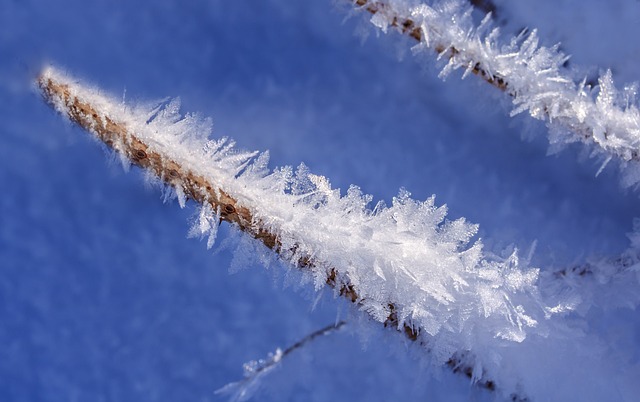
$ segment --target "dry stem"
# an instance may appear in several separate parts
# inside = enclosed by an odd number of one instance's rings
[[[402,16],[396,13],[384,2],[373,0],[348,0],[353,4],[362,9],[372,14],[376,14],[381,12],[392,16],[390,25],[395,28],[400,32],[410,37],[419,42],[423,42],[423,35],[421,27],[417,26],[415,21],[408,17]],[[515,98],[516,94],[509,87],[509,83],[505,77],[495,73],[491,73],[483,67],[480,62],[477,62],[470,71],[481,79],[511,96]],[[588,127],[572,127],[571,130],[584,142],[594,141],[594,135],[592,129]],[[446,48],[439,46],[435,46],[434,51],[440,55],[445,56],[450,59],[461,53],[459,49],[453,46]],[[489,0],[469,0],[473,5],[485,11],[494,11],[495,5]],[[640,153],[634,149],[631,153],[628,159],[636,162],[640,162]],[[549,111],[545,106],[544,113],[549,121],[551,120]],[[627,159],[616,153],[617,156],[626,161]],[[603,134],[605,138],[609,135],[606,131]]]
[[[408,17],[397,15],[393,15],[390,24],[404,34],[414,39],[419,42],[423,42],[423,35],[421,27],[416,25],[415,21]],[[478,76],[488,83],[498,88],[503,91],[507,91],[508,84],[503,77],[497,74],[492,74],[485,70],[480,63],[476,63],[471,71],[474,75]],[[372,14],[376,14],[380,12],[387,12],[389,7],[385,3],[371,0],[351,0],[356,5]],[[452,46],[447,49],[437,45],[434,49],[439,55],[446,51],[449,59],[460,53],[460,50]],[[485,4],[491,4],[490,2]]]
[[[72,95],[68,84],[59,82],[49,76],[41,75],[37,81],[45,100],[52,105],[65,104],[64,112],[69,119],[84,129],[93,133],[107,146],[123,154],[135,165],[148,170],[172,187],[182,189],[187,197],[201,204],[209,204],[213,210],[220,210],[220,219],[236,225],[239,229],[255,238],[278,254],[288,250],[282,250],[282,245],[277,236],[254,220],[250,209],[240,204],[223,188],[218,188],[210,183],[206,178],[184,167],[164,154],[154,151],[123,123],[105,115],[94,106]],[[336,269],[330,268],[325,283],[338,291],[340,295],[358,306],[362,301],[357,291],[346,276],[340,275]],[[399,324],[396,305],[389,303],[389,316],[382,325],[396,329],[412,341],[417,341],[429,350],[427,338],[420,336],[421,330],[407,323]],[[447,365],[456,373],[462,373],[471,379],[472,366],[463,359],[465,354],[452,356]],[[303,270],[316,266],[317,262],[309,257],[301,257],[297,262],[297,266]],[[483,377],[475,383],[484,389],[495,390],[495,382]],[[524,400],[519,397],[513,400]]]
[[[482,11],[486,13],[492,13],[493,18],[494,17],[496,16],[497,8],[493,1],[489,0],[469,0],[472,5]]]

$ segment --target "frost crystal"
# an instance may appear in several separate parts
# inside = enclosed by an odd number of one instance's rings
[[[554,318],[585,305],[579,292],[567,293],[561,284],[558,291],[543,295],[539,291],[540,273],[515,251],[499,256],[486,252],[477,234],[478,226],[461,219],[447,220],[447,207],[436,205],[435,196],[423,201],[416,200],[404,189],[393,199],[391,207],[379,202],[372,208],[372,197],[363,193],[357,186],[351,186],[344,195],[324,177],[312,174],[306,166],[268,169],[268,155],[238,150],[230,139],[208,140],[211,122],[194,115],[180,116],[178,100],[163,101],[158,105],[140,105],[124,109],[119,103],[53,69],[48,69],[39,80],[54,106],[100,136],[107,122],[118,128],[107,133],[120,133],[122,140],[112,145],[122,153],[140,159],[176,189],[179,198],[194,197],[203,204],[191,227],[190,236],[207,237],[208,248],[214,243],[219,220],[224,217],[250,234],[242,239],[245,251],[236,256],[240,259],[261,254],[255,250],[257,239],[279,253],[282,259],[304,272],[304,282],[313,282],[318,290],[328,284],[385,326],[394,326],[427,347],[437,364],[455,366],[464,363],[476,381],[489,377],[503,381],[504,391],[515,391],[519,385],[512,382],[508,357],[520,353],[519,345],[527,343],[533,356],[539,341],[558,332],[556,347],[562,346],[564,325]],[[549,67],[544,60],[539,61],[535,36],[531,35],[508,58],[521,61],[515,65],[536,63]],[[618,275],[600,275],[613,281],[627,280],[638,272],[637,254]],[[614,95],[605,76],[597,103],[609,108]],[[493,45],[480,43],[476,35],[459,31],[452,38],[473,37],[480,55],[493,50]],[[244,381],[237,394],[240,401],[248,395],[253,382]],[[418,15],[445,23],[425,7]],[[258,379],[263,371],[249,365],[250,379]],[[145,143],[144,156],[130,149]],[[497,61],[491,70],[506,73]],[[522,102],[536,104],[534,100],[522,98]],[[270,358],[277,363],[278,353]]]
[[[260,387],[262,379],[266,376],[278,366],[283,356],[283,351],[279,347],[274,353],[270,353],[266,360],[261,359],[248,362],[243,365],[244,373],[244,378],[239,381],[230,383],[219,389],[214,393],[224,395],[228,395],[231,402],[242,402],[250,400],[255,393]]]
[[[306,280],[312,280],[319,289],[332,280],[338,294],[344,286],[351,286],[353,299],[378,322],[417,329],[444,364],[449,357],[444,351],[474,349],[483,342],[492,349],[504,342],[522,342],[544,317],[536,286],[538,271],[523,264],[515,253],[504,259],[484,254],[481,241],[475,238],[478,227],[463,220],[446,220],[446,206],[436,206],[435,196],[423,201],[414,200],[406,190],[401,190],[389,207],[379,204],[370,209],[372,198],[353,185],[343,196],[322,176],[311,174],[308,167],[267,169],[268,155],[236,150],[234,143],[227,139],[212,141],[207,139],[211,124],[194,115],[180,116],[178,100],[165,101],[157,107],[139,106],[125,109],[94,90],[73,84],[68,87],[77,101],[100,106],[101,118],[119,122],[148,146],[148,152],[161,154],[168,170],[189,171],[236,201],[236,208],[246,208],[250,213],[255,227],[276,236],[281,257],[298,267],[305,260]],[[192,225],[189,235],[208,238],[208,247],[214,242],[221,212],[204,203]],[[184,199],[187,184],[168,175],[165,179],[175,187],[179,197]],[[64,75],[50,68],[45,76],[58,82],[70,82]],[[471,335],[477,340],[475,345],[467,342]],[[123,153],[127,141],[121,145]]]
[[[220,222],[220,211],[218,210],[214,211],[210,204],[205,204],[200,206],[198,216],[194,221],[188,235],[190,237],[197,237],[201,239],[207,236],[207,249],[211,249],[216,240],[219,222]]]
[[[607,70],[600,78],[596,88],[592,88],[583,81],[578,84],[563,66],[569,57],[559,51],[558,45],[549,48],[540,45],[536,30],[523,33],[506,41],[500,40],[500,30],[492,28],[489,14],[477,27],[471,17],[471,9],[467,1],[459,0],[434,1],[432,5],[420,4],[412,0],[386,0],[368,1],[360,0],[360,4],[373,14],[371,23],[386,33],[391,25],[421,41],[413,49],[415,53],[425,49],[436,50],[438,58],[447,61],[439,76],[444,79],[457,69],[464,69],[463,77],[473,73],[505,91],[512,97],[514,108],[510,115],[527,113],[532,117],[546,122],[550,130],[549,139],[553,147],[579,142],[587,145],[595,156],[607,161],[612,157],[616,158],[623,169],[623,186],[637,186],[640,182],[640,111],[637,104],[637,85],[629,85],[621,92],[615,88],[611,71]],[[419,35],[406,30],[407,26],[420,28]]]

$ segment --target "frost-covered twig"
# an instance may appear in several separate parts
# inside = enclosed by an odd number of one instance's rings
[[[599,155],[606,163],[613,158],[617,159],[623,168],[623,186],[634,186],[640,183],[640,114],[637,104],[637,85],[629,85],[620,92],[614,87],[611,70],[601,76],[597,88],[592,88],[584,81],[576,84],[563,65],[569,57],[559,51],[558,45],[549,48],[541,46],[535,30],[510,39],[506,44],[501,41],[499,29],[492,26],[489,14],[477,27],[473,22],[469,5],[461,0],[446,0],[430,5],[414,0],[350,0],[356,7],[372,14],[371,22],[385,33],[391,28],[407,35],[419,42],[413,50],[431,49],[448,62],[440,74],[443,78],[456,69],[464,69],[463,77],[473,73],[513,97],[514,108],[512,116],[526,111],[534,118],[547,122],[550,130],[550,141],[553,146],[563,146],[570,143],[581,142],[589,146],[593,155]]]
[[[557,294],[570,293],[576,310],[584,314],[594,306],[604,310],[610,310],[624,306],[635,310],[640,303],[640,220],[636,219],[634,223],[634,231],[628,235],[631,241],[630,247],[617,257],[596,259],[567,267],[563,269],[546,272],[542,275],[540,286],[545,288],[551,294]]]
[[[474,239],[478,228],[462,219],[446,220],[446,206],[436,206],[433,196],[424,202],[414,201],[406,191],[401,191],[389,207],[380,201],[372,210],[368,206],[372,199],[353,185],[343,197],[324,177],[311,174],[303,164],[295,171],[289,167],[268,170],[268,155],[238,151],[229,140],[209,140],[210,122],[193,115],[180,116],[178,102],[174,100],[151,106],[126,106],[52,68],[47,68],[39,78],[38,83],[44,96],[55,108],[119,153],[125,166],[132,163],[145,169],[173,188],[182,206],[189,197],[202,205],[200,218],[192,230],[196,234],[215,236],[218,219],[227,221],[277,253],[283,260],[303,272],[303,281],[312,282],[318,290],[327,284],[374,320],[401,332],[429,353],[433,363],[467,375],[477,384],[505,395],[524,395],[503,357],[531,336],[548,335],[555,310],[546,307],[538,292],[538,270],[529,267],[515,252],[502,257],[485,252],[480,239]]]
[[[432,42],[431,33],[428,29],[430,27],[423,25],[415,13],[417,11],[400,1],[390,2],[366,0],[350,0],[356,5],[372,14],[372,23],[386,33],[389,27],[391,27],[412,38],[419,42],[420,44],[425,43],[427,47],[432,49],[442,57],[446,56],[447,59],[451,61],[455,57],[461,54],[461,50],[452,43],[447,43],[442,40]],[[505,79],[497,72],[490,72],[478,61],[474,63],[470,61],[466,73],[472,73],[480,77],[490,84],[502,90],[507,90],[507,85]],[[487,23],[492,15],[487,15],[484,22]],[[433,30],[438,30],[435,26]]]
[[[328,335],[340,329],[347,324],[345,321],[340,321],[335,324],[329,325],[306,336],[284,350],[277,348],[275,352],[270,354],[266,359],[254,360],[244,364],[244,378],[239,381],[230,383],[217,390],[215,394],[222,394],[229,395],[232,402],[240,402],[249,400],[254,394],[259,387],[262,380],[266,375],[279,365],[286,356],[310,343],[319,337]]]
[[[592,154],[601,156],[604,162],[600,170],[615,156],[625,168],[623,184],[630,186],[640,183],[640,112],[637,105],[638,84],[628,85],[621,93],[614,89],[611,72],[607,71],[599,80],[598,87],[592,88],[584,82],[577,84],[571,79],[569,70],[562,66],[568,58],[558,50],[558,46],[548,48],[539,46],[536,30],[511,39],[508,45],[501,45],[499,29],[492,29],[488,14],[478,27],[474,26],[468,5],[459,0],[432,1],[431,7],[418,0],[352,0],[355,5],[373,15],[371,22],[385,32],[391,28],[409,36],[419,42],[415,49],[432,49],[449,62],[440,75],[445,76],[455,69],[465,69],[464,76],[473,73],[512,96],[516,108],[512,114],[528,111],[534,118],[546,120],[550,128],[551,145],[558,146],[579,141],[592,145]],[[638,274],[640,243],[638,239],[639,226],[632,236],[632,246],[619,257],[598,260],[559,270],[552,270],[551,278],[545,273],[543,288],[558,289],[568,286],[581,300],[581,310],[587,309],[598,300],[609,307],[628,305],[635,308],[640,300],[640,292],[629,286],[619,286],[626,283],[636,285],[640,278]],[[473,5],[487,11],[496,7],[491,2],[471,1]]]

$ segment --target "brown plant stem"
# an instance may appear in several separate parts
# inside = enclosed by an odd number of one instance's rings
[[[182,189],[187,197],[203,205],[208,204],[215,211],[220,211],[221,220],[234,224],[241,230],[258,240],[278,254],[292,254],[297,250],[284,250],[277,235],[255,220],[249,207],[241,204],[223,188],[218,188],[204,177],[172,160],[169,156],[153,150],[125,124],[102,112],[98,107],[74,95],[69,83],[61,82],[46,74],[42,74],[36,81],[45,100],[79,126],[92,133],[110,148],[124,155],[133,164],[151,172],[165,183],[177,189]],[[428,350],[429,346],[427,336],[421,336],[421,329],[407,323],[399,324],[396,305],[390,301],[388,308],[389,314],[383,326],[394,328],[405,335],[409,340],[418,342]],[[341,274],[334,268],[329,268],[325,283],[336,290],[340,295],[359,306],[363,301],[347,276]],[[473,368],[466,358],[469,354],[465,352],[451,357],[447,363],[454,373],[462,373],[471,379]],[[294,264],[302,270],[322,265],[309,256],[302,256]],[[496,388],[495,382],[484,375],[475,382],[480,387],[492,390]],[[526,400],[519,397],[513,400]]]
[[[396,14],[391,17],[390,25],[395,28],[400,32],[412,38],[418,42],[423,42],[423,37],[422,28],[416,24],[416,22],[410,18]],[[504,78],[497,74],[492,74],[485,70],[480,63],[476,63],[470,72],[479,77],[488,83],[503,91],[507,91],[509,85]],[[389,13],[389,6],[385,3],[373,0],[350,0],[358,7],[367,11],[373,15],[382,12]],[[447,58],[450,59],[460,53],[460,50],[452,46],[447,49],[437,45],[434,49],[436,53],[441,54],[447,52]]]
[[[417,25],[415,21],[409,17],[400,15],[385,2],[376,0],[348,0],[359,9],[364,10],[373,15],[380,13],[384,13],[390,20],[389,25],[399,32],[412,38],[418,42],[424,42],[424,36],[421,27]],[[501,90],[510,96],[515,98],[517,94],[510,85],[506,77],[496,73],[490,73],[480,62],[476,62],[469,71],[491,85]],[[587,126],[569,127],[581,142],[589,143],[594,141],[594,135],[593,128]],[[457,55],[463,52],[454,46],[444,47],[441,45],[437,45],[432,48],[437,54],[450,60]],[[626,161],[640,162],[640,152],[636,149],[631,149],[629,156],[623,156],[618,153],[614,154],[619,158]],[[476,5],[483,10],[487,10],[491,11],[495,6],[491,1],[485,0],[469,0],[472,4]],[[546,121],[551,122],[551,117],[550,110],[545,106],[543,112]],[[603,135],[606,139],[609,134],[606,130]]]

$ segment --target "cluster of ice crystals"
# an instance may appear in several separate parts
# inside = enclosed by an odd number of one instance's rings
[[[92,104],[106,117],[125,124],[132,134],[147,144],[149,148],[204,178],[213,186],[225,192],[251,211],[255,223],[278,236],[283,257],[295,264],[303,257],[314,261],[308,273],[318,288],[325,284],[329,270],[336,270],[339,280],[354,286],[362,309],[371,312],[375,319],[383,322],[391,315],[390,304],[396,311],[399,326],[410,325],[433,335],[443,332],[460,334],[481,329],[492,335],[519,342],[525,337],[527,328],[535,326],[539,311],[536,289],[537,270],[527,268],[514,254],[505,259],[483,254],[482,242],[475,238],[478,227],[462,219],[448,220],[446,206],[436,206],[435,196],[423,201],[413,200],[407,191],[401,190],[388,207],[382,201],[371,208],[372,196],[363,194],[357,186],[350,187],[344,195],[331,187],[328,179],[311,173],[305,165],[268,170],[268,155],[238,150],[229,139],[208,140],[211,122],[196,115],[180,116],[178,100],[163,100],[159,104],[130,107],[111,101],[94,89],[72,85],[73,96]],[[204,205],[189,232],[193,236],[208,237],[209,247],[215,238],[219,213]],[[65,76],[52,70],[49,74],[64,82]],[[182,192],[180,183],[174,183],[179,199]]]
[[[350,187],[345,195],[332,188],[326,178],[311,174],[303,164],[294,171],[290,169],[278,169],[257,181],[252,177],[239,176],[238,181],[246,191],[238,198],[259,201],[251,205],[255,220],[277,234],[282,244],[283,255],[295,264],[303,257],[309,257],[316,263],[310,270],[311,280],[320,288],[326,283],[329,268],[336,270],[340,278],[345,278],[357,291],[360,306],[376,320],[384,322],[395,312],[399,328],[405,325],[416,328],[431,336],[444,333],[448,345],[455,336],[466,337],[468,333],[483,333],[486,339],[498,338],[518,342],[524,340],[529,329],[535,328],[542,314],[536,288],[538,271],[525,266],[514,253],[506,258],[484,255],[481,242],[474,239],[478,227],[463,220],[446,220],[446,206],[437,206],[434,196],[422,202],[412,199],[407,191],[402,190],[389,207],[380,202],[370,209],[372,198],[355,186]],[[438,348],[438,340],[432,340],[432,345]]]
[[[313,263],[303,269],[305,281],[314,283],[317,290],[324,287],[330,274],[335,274],[336,294],[342,285],[351,285],[356,292],[358,307],[379,322],[388,322],[392,316],[399,329],[407,327],[419,330],[419,337],[429,347],[434,363],[443,364],[461,350],[473,367],[473,377],[479,379],[485,374],[498,381],[513,379],[503,357],[516,352],[518,344],[537,342],[555,330],[563,337],[564,324],[554,319],[578,308],[589,308],[587,297],[597,301],[595,287],[608,280],[617,283],[638,278],[638,256],[630,251],[625,268],[613,276],[606,273],[606,263],[591,267],[598,281],[592,290],[574,290],[569,274],[564,282],[553,282],[547,277],[543,277],[514,251],[498,256],[485,251],[477,236],[478,226],[461,219],[447,220],[447,207],[436,205],[435,196],[422,201],[413,199],[408,191],[402,189],[389,206],[382,202],[375,203],[355,185],[343,193],[333,188],[327,178],[312,174],[306,166],[268,169],[268,154],[240,151],[230,139],[209,140],[211,122],[196,115],[180,116],[178,100],[165,100],[156,105],[124,106],[93,89],[81,85],[51,68],[47,73],[54,80],[67,84],[72,97],[93,105],[100,114],[96,119],[110,119],[128,128],[129,133],[147,144],[150,149],[184,169],[204,178],[213,188],[224,192],[250,211],[255,225],[278,236],[281,258],[295,266],[304,259]],[[209,248],[215,240],[220,213],[204,204],[193,221],[190,236],[207,237]],[[616,93],[602,89],[597,102],[609,106]],[[242,400],[255,381],[241,382],[238,400]],[[180,182],[173,182],[179,198],[184,193]],[[59,100],[56,108],[63,111],[70,106]],[[242,239],[255,248],[257,242],[246,236]],[[263,370],[254,375],[247,378],[259,378]],[[640,299],[636,290],[632,301]]]
[[[434,1],[432,5],[418,4],[411,0],[382,0],[375,3],[379,5],[379,11],[372,18],[372,24],[386,32],[396,18],[410,19],[422,30],[422,42],[414,47],[415,53],[425,49],[439,51],[440,57],[448,60],[440,75],[444,79],[454,70],[464,69],[464,78],[478,66],[490,78],[503,80],[507,92],[512,96],[514,107],[512,115],[526,112],[533,118],[546,121],[550,129],[550,141],[553,148],[559,148],[578,141],[589,146],[592,154],[607,162],[613,157],[620,162],[623,172],[623,186],[636,186],[640,181],[639,165],[640,145],[640,113],[637,103],[637,85],[630,85],[620,92],[614,86],[611,71],[607,70],[600,78],[596,88],[592,88],[583,81],[578,84],[563,66],[569,58],[559,50],[559,45],[550,47],[540,46],[536,30],[525,32],[505,42],[500,37],[500,29],[491,27],[491,18],[488,14],[477,27],[471,16],[471,9],[467,1],[459,0]]]
[[[207,249],[211,249],[215,242],[217,235],[218,227],[220,220],[220,213],[219,209],[214,211],[210,204],[205,204],[200,206],[197,218],[195,219],[189,232],[189,237],[197,237],[201,239],[205,237],[207,238]]]

